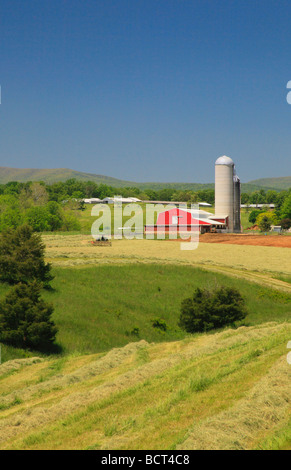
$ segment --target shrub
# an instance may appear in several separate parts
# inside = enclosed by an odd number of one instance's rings
[[[240,320],[244,319],[247,313],[244,300],[238,290],[234,288],[222,287],[211,291],[204,289],[197,288],[193,296],[182,301],[180,318],[179,323],[180,327],[190,333],[206,331],[228,325]]]
[[[0,341],[18,348],[25,348],[42,349],[46,348],[54,342],[57,331],[56,327],[50,318],[53,312],[53,308],[51,304],[44,302],[40,297],[41,284],[36,281],[26,284],[21,283],[12,287],[4,299],[0,303]]]
[[[258,224],[259,228],[262,232],[266,232],[270,230],[271,226],[271,222],[269,218],[265,215],[259,220]]]
[[[269,231],[271,227],[271,225],[275,225],[279,222],[278,221],[276,214],[272,212],[263,212],[257,217],[256,222],[259,227],[261,231]]]
[[[161,330],[162,331],[166,331],[168,327],[167,324],[164,319],[158,318],[154,318],[156,319],[152,319],[152,325],[153,327]]]
[[[133,335],[131,336],[139,336],[140,332],[140,331],[139,327],[135,326],[130,332],[127,330],[126,329],[125,333],[127,336]]]

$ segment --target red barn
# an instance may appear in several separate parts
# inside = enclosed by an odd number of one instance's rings
[[[199,230],[200,233],[209,232],[214,229],[226,229],[228,222],[228,216],[216,216],[203,210],[172,208],[158,214],[156,225],[145,225],[145,233],[151,233],[190,232]]]

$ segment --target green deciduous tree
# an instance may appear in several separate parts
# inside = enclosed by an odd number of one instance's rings
[[[282,205],[280,215],[281,213],[281,218],[291,218],[291,191],[290,193],[285,199]]]
[[[251,212],[249,216],[249,222],[253,224],[257,223],[256,222],[256,220],[258,216],[261,212],[259,209],[258,209],[251,211]]]
[[[202,332],[228,325],[240,320],[244,319],[247,313],[245,306],[245,301],[237,289],[225,287],[221,287],[212,291],[205,289],[197,288],[192,297],[183,300],[181,307],[179,326],[190,333],[198,332]]]
[[[282,219],[279,223],[279,224],[282,228],[284,230],[288,230],[291,226],[291,218],[286,218]]]

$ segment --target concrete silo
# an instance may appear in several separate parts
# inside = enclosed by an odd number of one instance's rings
[[[235,172],[235,168],[233,160],[226,156],[220,156],[215,163],[215,215],[228,216],[228,232],[240,231],[240,181]]]
[[[235,172],[235,167],[234,169],[234,176],[233,180],[234,190],[234,222],[233,231],[236,232],[240,232],[241,230],[241,220],[240,216],[241,204],[241,193],[240,180],[238,176],[237,176]]]

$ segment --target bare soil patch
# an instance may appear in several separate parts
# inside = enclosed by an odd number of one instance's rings
[[[243,245],[266,246],[276,247],[291,248],[291,236],[285,235],[265,235],[243,234],[229,234],[211,233],[207,233],[199,236],[199,240],[203,243],[209,243],[230,244]]]

